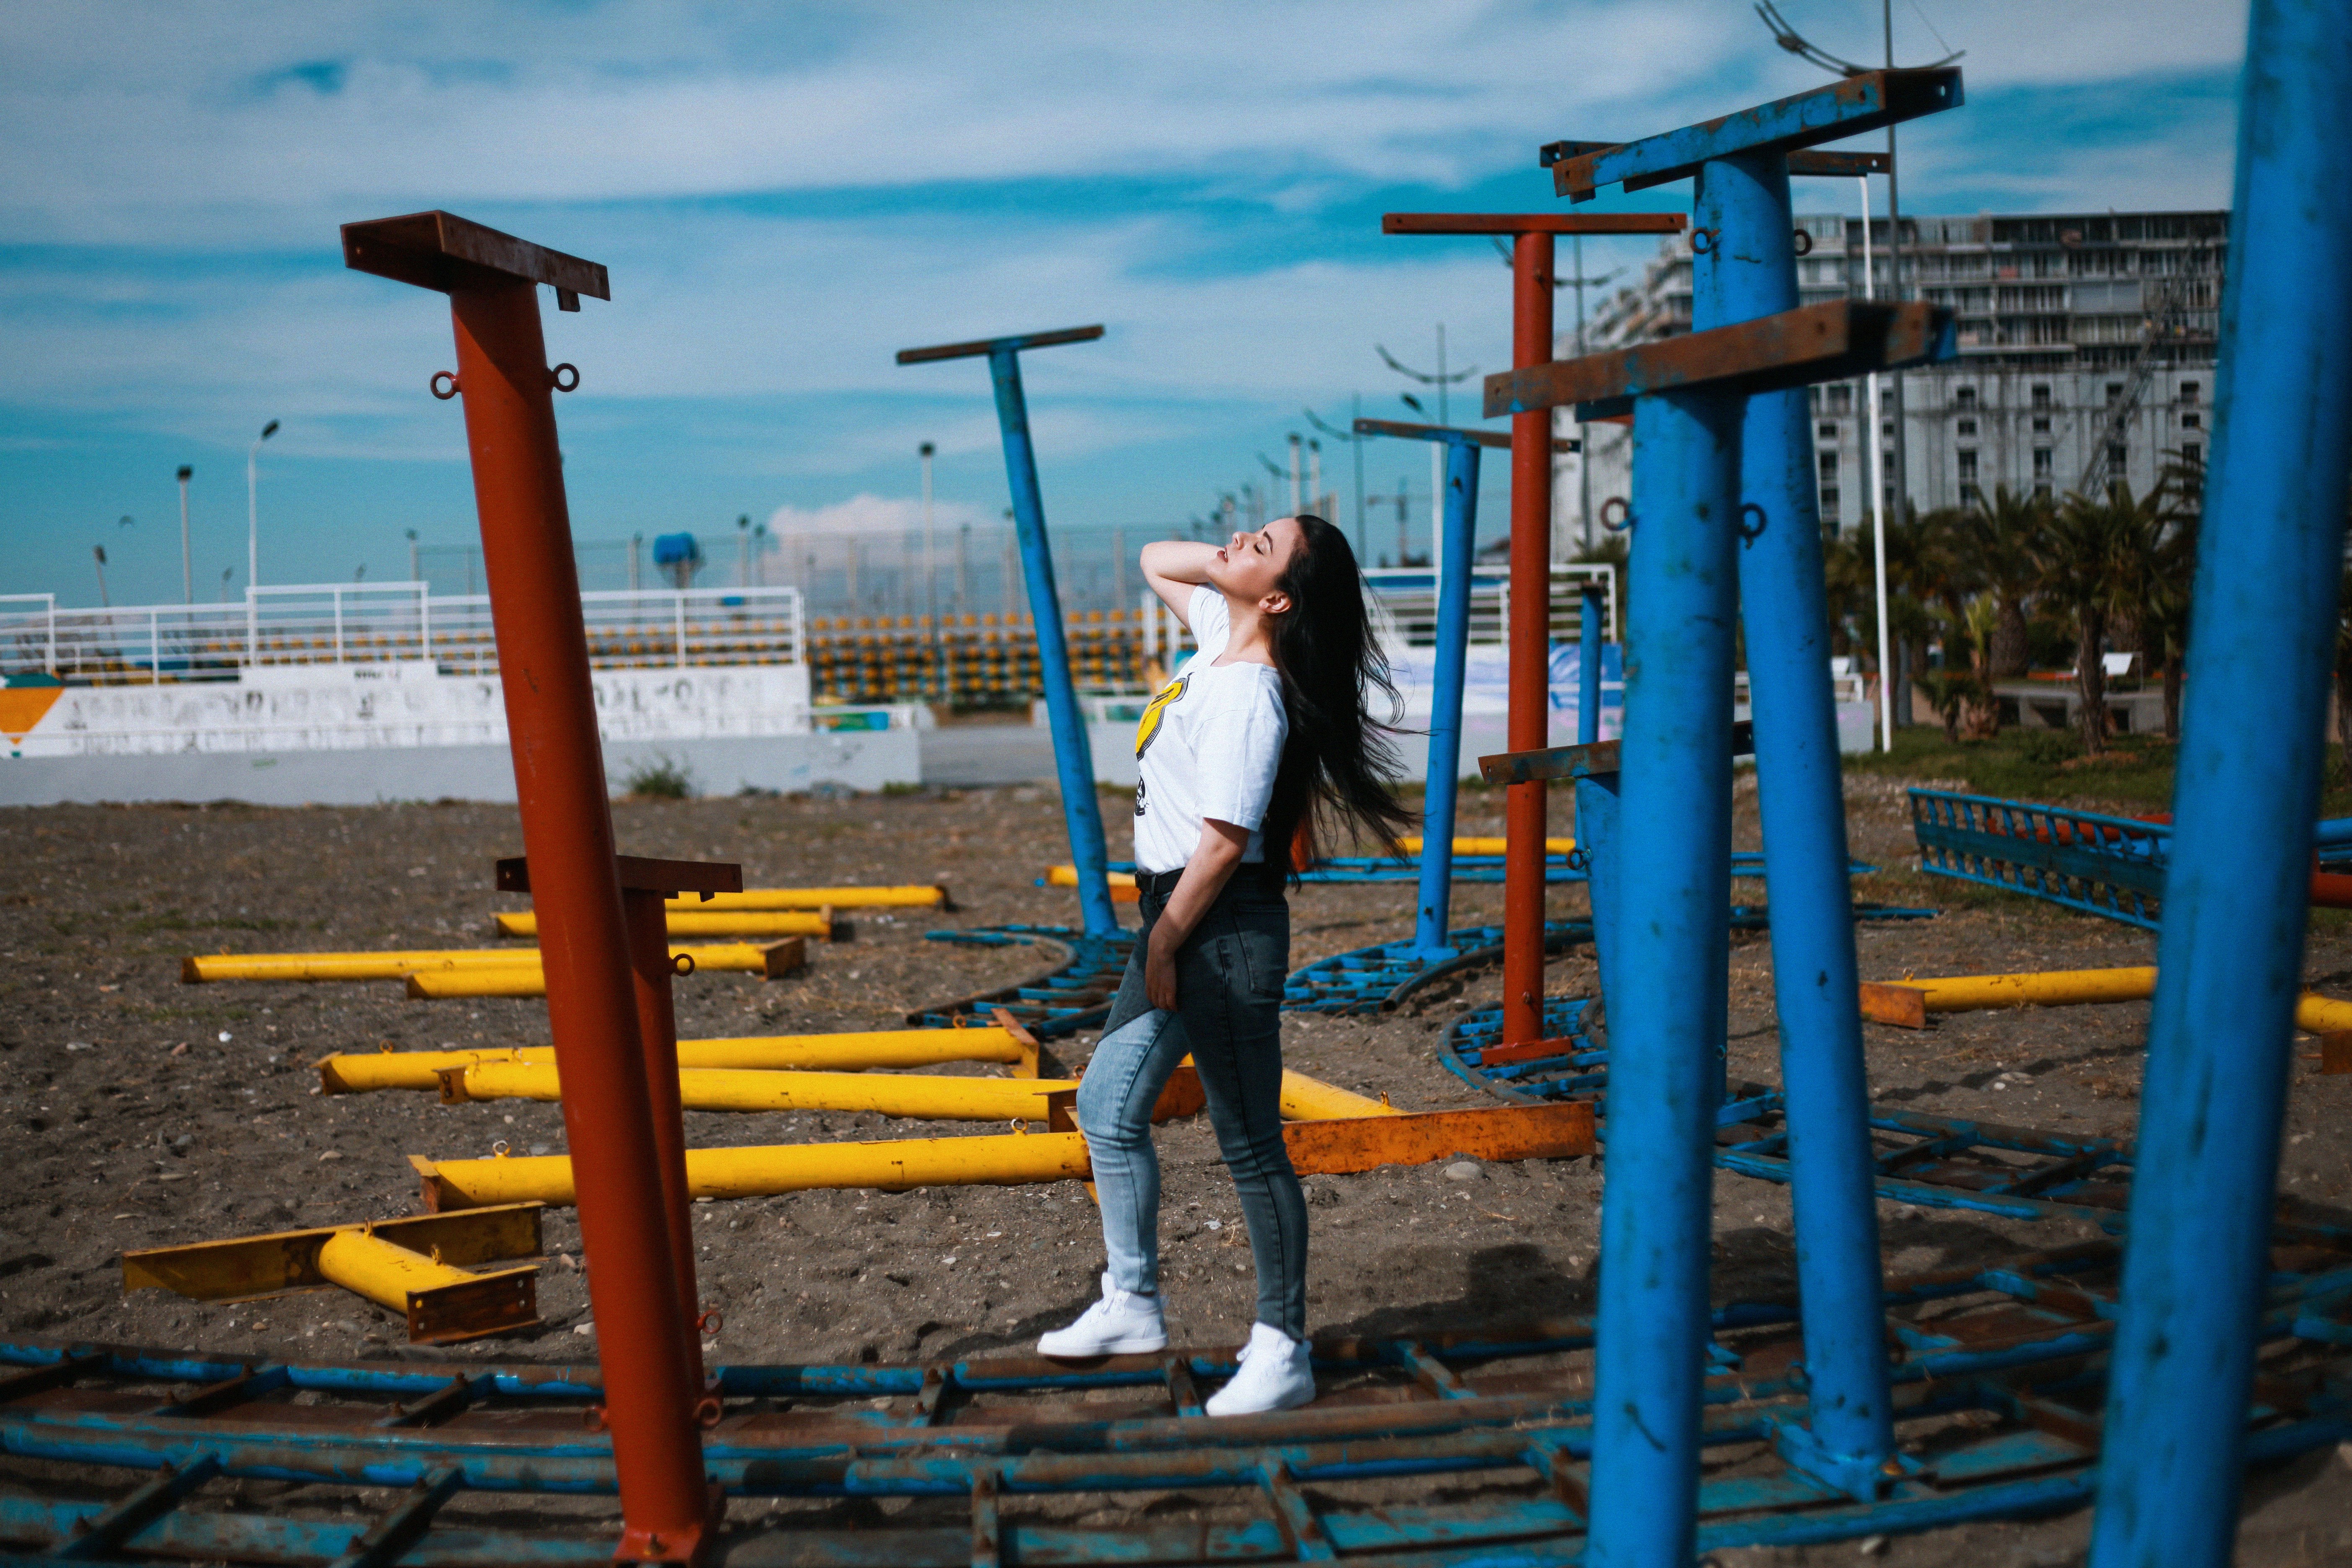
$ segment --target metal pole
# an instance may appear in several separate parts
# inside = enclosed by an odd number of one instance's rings
[[[1589,908],[1594,931],[1595,955],[1604,997],[1615,994],[1616,952],[1613,921],[1617,909],[1618,803],[1617,776],[1608,774],[1576,780],[1575,846],[1585,863]],[[1580,674],[1578,744],[1591,744],[1600,741],[1605,648],[1601,589],[1589,585],[1582,590],[1580,626]]]
[[[1591,452],[1591,434],[1589,425],[1578,424],[1581,548],[1590,553],[1594,544],[1590,466]],[[1581,234],[1572,236],[1572,262],[1575,270],[1576,329],[1575,350],[1579,359],[1586,355],[1586,320],[1584,292],[1586,279],[1581,261]]]
[[[1642,396],[1635,405],[1633,493],[1642,500],[1633,555],[1620,809],[1623,835],[1616,923],[1618,985],[1609,992],[1608,1151],[1598,1296],[1591,1530],[1586,1562],[1597,1568],[1649,1568],[1692,1560],[1708,1296],[1713,1132],[1727,1031],[1732,676],[1742,399],[1704,392]]]
[[[1470,605],[1470,595],[1481,451],[1475,442],[1458,439],[1443,442],[1448,463],[1443,527],[1447,539],[1450,565],[1437,579],[1437,618],[1414,957],[1426,963],[1456,955],[1447,940]]]
[[[1055,753],[1065,817],[1076,868],[1084,929],[1090,937],[1114,936],[1120,929],[1108,889],[1106,839],[1095,784],[1088,735],[1076,691],[1044,517],[1016,349],[998,347],[989,354],[1024,570]]]
[[[183,547],[184,604],[193,605],[193,584],[188,500],[189,485],[193,473],[192,466],[181,466],[177,472],[182,543]]]
[[[671,1273],[678,1300],[683,1335],[682,1349],[697,1387],[705,1380],[698,1326],[700,1315],[690,1196],[687,1186],[673,985],[674,971],[667,931],[666,900],[671,890],[625,886],[622,894],[633,992],[643,1053],[645,1084],[658,1164],[662,1206],[667,1220]]]
[[[930,633],[932,680],[929,684],[934,700],[947,701],[948,692],[944,643],[938,602],[933,499],[933,468],[935,443],[925,441],[918,447],[921,468],[923,557],[926,591],[926,612]]]
[[[1887,128],[1890,268],[1890,298],[1899,304],[1905,297],[1901,263],[1902,253],[1899,211],[1899,180],[1896,156],[1896,126],[1891,123]],[[1895,429],[1894,463],[1895,506],[1899,520],[1907,505],[1907,430],[1903,374],[1898,371],[1887,374]],[[1882,0],[1882,19],[1886,69],[1895,69],[1891,24],[1891,0]],[[1905,723],[1908,722],[1908,689],[1904,692]],[[1874,414],[1874,443],[1879,438]]]
[[[1301,437],[1295,433],[1288,435],[1288,480],[1290,490],[1290,512],[1294,516],[1305,510],[1301,501],[1302,482]]]
[[[709,1509],[694,1408],[702,1393],[688,1362],[639,1028],[573,551],[535,288],[520,279],[471,286],[451,295],[458,367],[500,668],[534,677],[503,680],[526,855],[533,869],[550,1021],[563,1081],[562,1110],[569,1147],[594,1154],[573,1163],[613,1445],[625,1515],[621,1558],[684,1562],[698,1556]]]
[[[1538,750],[1549,744],[1549,582],[1551,517],[1551,412],[1547,408],[1512,417],[1507,742],[1509,750]],[[1548,785],[1536,780],[1507,788],[1502,1041],[1509,1045],[1543,1038],[1544,932]],[[1520,233],[1514,237],[1513,363],[1516,369],[1549,363],[1553,351],[1555,237],[1549,233]]]
[[[1365,500],[1363,472],[1363,440],[1360,437],[1351,443],[1354,479],[1356,551],[1360,562],[1369,561],[1370,557],[1367,547]],[[1360,419],[1360,394],[1352,395],[1352,418]]]
[[[1866,377],[1865,434],[1873,528],[1878,664],[1880,751],[1892,752],[1894,667],[1891,661],[1885,514],[1886,495],[1884,479],[1881,440],[1880,378],[1874,371]],[[1873,300],[1874,291],[1870,204],[1866,176],[1856,177],[1862,198],[1862,246],[1864,300]]]
[[[1310,476],[1308,490],[1308,509],[1319,516],[1323,508],[1323,500],[1319,440],[1309,440],[1307,444]]]
[[[2342,268],[2352,243],[2352,207],[2317,194],[2352,188],[2352,11],[2333,0],[2256,0],[2247,44],[2215,406],[2166,893],[2092,1553],[2094,1568],[2215,1568],[2232,1560],[2258,1328],[2272,1267],[2270,1245],[2294,1003],[2299,989],[2348,472],[2352,472],[2352,294]]]
[[[1749,397],[1741,440],[1743,496],[1762,513],[1746,527],[1737,558],[1752,705],[1783,1083],[1786,1097],[1810,1423],[1776,1428],[1784,1455],[1810,1474],[1866,1499],[1876,1496],[1893,1449],[1866,1074],[1858,1005],[1858,976],[1808,393],[1795,388]],[[1694,198],[1694,226],[1740,237],[1695,262],[1694,331],[1797,309],[1799,294],[1787,157],[1775,153],[1703,163]]]

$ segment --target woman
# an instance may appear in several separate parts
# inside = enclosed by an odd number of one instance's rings
[[[1303,514],[1234,535],[1223,548],[1189,542],[1155,542],[1141,552],[1147,581],[1192,632],[1199,651],[1150,704],[1139,726],[1134,844],[1143,929],[1078,1093],[1077,1116],[1090,1148],[1108,1258],[1101,1299],[1070,1327],[1043,1336],[1041,1352],[1064,1358],[1159,1351],[1168,1342],[1157,1282],[1158,1169],[1150,1141],[1150,1110],[1175,1066],[1190,1051],[1244,1215],[1258,1279],[1256,1319],[1236,1377],[1205,1405],[1212,1416],[1290,1408],[1315,1397],[1305,1329],[1306,1206],[1281,1136],[1279,1012],[1288,965],[1288,913],[1283,892],[1295,858],[1312,864],[1316,810],[1390,840],[1411,821],[1384,784],[1394,756],[1364,707],[1373,689],[1396,697],[1371,629],[1360,571],[1342,532],[1319,518]]]

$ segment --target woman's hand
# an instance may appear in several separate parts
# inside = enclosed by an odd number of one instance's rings
[[[1152,1006],[1173,1011],[1177,1005],[1176,954],[1231,878],[1246,850],[1251,830],[1214,818],[1204,818],[1200,842],[1151,931],[1145,956],[1146,997]]]
[[[1155,1008],[1174,1012],[1178,1005],[1178,990],[1174,952],[1179,942],[1154,939],[1148,943],[1144,974],[1147,1001]],[[1171,931],[1157,935],[1174,936]]]

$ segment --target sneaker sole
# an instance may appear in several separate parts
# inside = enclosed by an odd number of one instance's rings
[[[1299,1396],[1260,1407],[1247,1410],[1221,1410],[1210,1407],[1214,1402],[1213,1395],[1210,1404],[1203,1406],[1205,1414],[1213,1418],[1228,1418],[1244,1415],[1276,1413],[1299,1408],[1311,1404],[1319,1396],[1319,1390],[1308,1390]]]
[[[1150,1339],[1132,1338],[1110,1342],[1085,1348],[1049,1349],[1041,1341],[1037,1353],[1049,1359],[1086,1359],[1113,1354],[1151,1353],[1167,1349],[1168,1340],[1163,1336]]]

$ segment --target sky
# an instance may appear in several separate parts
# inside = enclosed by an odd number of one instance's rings
[[[96,604],[95,546],[114,604],[177,602],[183,590],[175,469],[187,464],[195,596],[245,590],[248,448],[265,422],[257,510],[264,584],[405,578],[408,543],[461,547],[476,531],[458,407],[425,392],[454,357],[441,299],[341,266],[338,225],[438,206],[610,268],[613,300],[545,316],[551,356],[580,366],[582,388],[558,404],[573,529],[583,542],[690,530],[716,541],[745,515],[783,530],[914,516],[919,442],[934,441],[942,520],[999,516],[1006,486],[987,375],[978,361],[897,367],[902,347],[1101,321],[1101,342],[1041,351],[1024,361],[1047,515],[1056,537],[1121,527],[1137,540],[1206,517],[1318,414],[1413,419],[1377,349],[1429,370],[1442,322],[1450,369],[1508,365],[1508,271],[1486,240],[1381,236],[1383,211],[1559,211],[1535,151],[1553,139],[1631,140],[1810,88],[1829,79],[1776,47],[1746,0],[1266,0],[1263,3],[765,5],[257,0],[236,6],[0,1],[0,590]],[[1964,51],[1967,106],[1902,131],[1902,206],[1917,214],[2226,206],[2245,7],[2233,0],[1894,0],[1898,64]],[[1782,0],[1790,21],[1836,55],[1881,58],[1880,7],[1864,0]],[[1365,448],[1370,489],[1408,488],[1425,523],[1429,465],[1421,449],[1386,441]],[[1588,275],[1641,266],[1654,240],[1588,241]],[[1586,210],[1678,210],[1685,184],[1602,197]],[[1349,453],[1325,437],[1325,483],[1354,521]],[[1488,464],[1482,536],[1502,531],[1504,464]],[[1799,210],[1843,210],[1843,184],[1798,195]],[[1475,378],[1454,396],[1454,422],[1475,423]]]

